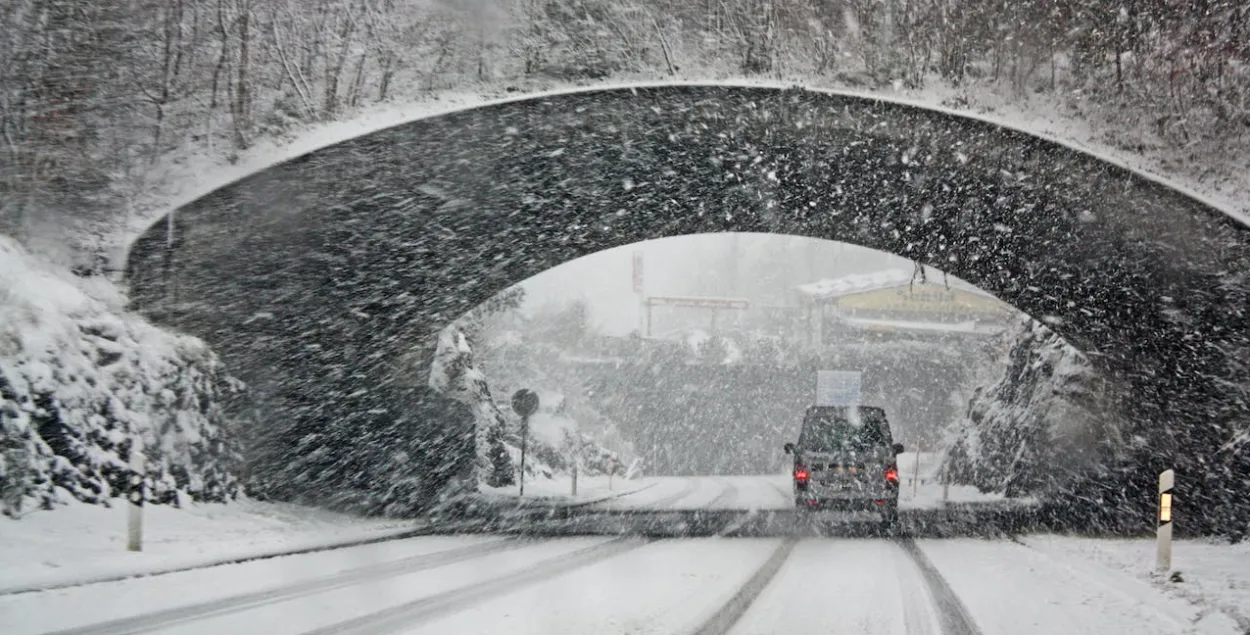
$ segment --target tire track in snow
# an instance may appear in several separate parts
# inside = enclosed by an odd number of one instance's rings
[[[735,504],[739,496],[739,488],[728,479],[718,479],[724,486],[724,490],[708,503],[707,507],[713,509],[723,509],[728,508]]]
[[[793,506],[794,495],[792,491],[786,491],[783,487],[778,484],[770,482],[769,484],[782,498],[782,502],[787,506]]]
[[[48,633],[44,635],[117,635],[148,632],[166,628],[177,624],[236,613],[271,603],[338,589],[365,582],[408,574],[524,547],[532,542],[505,537],[505,539],[408,557],[395,561],[357,569],[292,585],[236,595],[210,601]]]
[[[903,537],[898,543],[919,570],[930,595],[932,603],[942,635],[982,635],[966,608],[953,590],[911,537]]]
[[[639,548],[651,542],[621,537],[540,562],[526,569],[484,582],[418,599],[374,613],[332,624],[306,633],[303,635],[378,635],[418,626],[446,615],[458,612],[484,600],[516,590]]]
[[[649,509],[666,509],[674,507],[678,503],[693,494],[698,488],[701,479],[686,479],[681,490],[679,492],[653,502],[646,507]]]
[[[666,509],[683,499],[694,493],[698,486],[699,479],[685,479],[682,485],[682,489],[675,493],[659,499],[644,504],[637,508],[624,506],[623,509],[636,509],[653,510]],[[602,509],[606,510],[613,509],[621,509],[620,504],[626,502],[622,499],[617,499],[606,505],[589,507],[590,510]]]
[[[936,604],[931,597],[924,575],[907,550],[902,548],[896,542],[896,548],[892,550],[895,576],[899,591],[904,600],[902,604],[905,629],[906,635],[942,635],[941,625],[938,620]]]
[[[739,589],[734,595],[700,626],[691,635],[725,635],[747,611],[755,600],[774,578],[798,543],[797,539],[788,538],[783,541],[769,558]]]

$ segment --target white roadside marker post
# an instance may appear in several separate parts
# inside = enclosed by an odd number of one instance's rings
[[[918,485],[920,477],[920,444],[918,443],[916,449],[915,464],[913,475],[913,500],[918,496]]]
[[[143,508],[145,495],[144,488],[145,462],[142,451],[135,449],[131,461],[131,473],[129,481],[128,503],[128,551],[139,552],[142,548],[142,526]]]
[[[1169,469],[1161,473],[1159,479],[1159,491],[1157,525],[1157,548],[1156,569],[1161,573],[1167,573],[1171,568],[1172,564],[1173,504],[1174,470]]]

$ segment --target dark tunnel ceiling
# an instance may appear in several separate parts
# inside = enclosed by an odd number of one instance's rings
[[[1214,209],[1144,177],[1055,143],[981,121],[894,103],[794,89],[674,85],[586,91],[483,106],[392,127],[298,157],[216,191],[176,211],[174,249],[166,251],[166,221],[156,222],[132,247],[127,267],[133,300],[157,319],[203,337],[220,352],[237,375],[269,394],[331,395],[346,409],[376,405],[376,386],[396,379],[399,356],[496,292],[556,265],[604,249],[659,237],[712,232],[773,232],[849,242],[922,261],[967,280],[1052,327],[1132,388],[1134,413],[1161,420],[1206,411],[1244,417],[1244,405],[1226,403],[1214,383],[1245,372],[1236,356],[1247,349],[1250,230]]]

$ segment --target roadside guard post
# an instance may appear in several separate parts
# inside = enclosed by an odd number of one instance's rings
[[[1159,572],[1166,573],[1171,569],[1172,563],[1173,503],[1174,471],[1170,469],[1161,473],[1159,479],[1159,491],[1157,525],[1157,558],[1156,567]]]
[[[537,394],[527,389],[519,389],[513,396],[511,402],[512,408],[521,418],[521,452],[519,486],[519,495],[524,496],[525,465],[529,422],[529,417],[537,411],[539,406],[539,399]]]
[[[131,460],[131,472],[129,480],[128,505],[128,550],[135,552],[141,551],[142,545],[142,518],[145,495],[144,488],[145,458],[141,450],[132,450],[133,454]]]

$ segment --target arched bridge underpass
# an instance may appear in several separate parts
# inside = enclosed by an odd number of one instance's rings
[[[582,91],[489,105],[395,126],[305,155],[229,185],[176,211],[169,249],[166,220],[158,222],[134,244],[127,267],[133,299],[157,320],[205,338],[253,388],[266,423],[276,495],[324,497],[327,489],[369,489],[368,470],[380,470],[396,447],[411,447],[428,474],[448,469],[445,454],[464,450],[465,436],[444,420],[430,423],[434,399],[422,385],[431,338],[450,321],[507,287],[561,263],[604,249],[660,237],[709,232],[774,232],[854,243],[921,261],[958,275],[1055,328],[1126,390],[1115,407],[1133,423],[1142,456],[1095,496],[1101,507],[1150,498],[1154,468],[1173,465],[1188,476],[1193,504],[1228,504],[1228,482],[1217,483],[1229,441],[1250,415],[1236,386],[1246,386],[1250,351],[1250,229],[1220,212],[1151,180],[1052,142],[979,121],[882,101],[795,89],[683,85]],[[413,346],[428,352],[425,361],[404,362]]]

